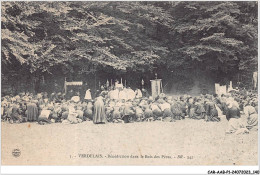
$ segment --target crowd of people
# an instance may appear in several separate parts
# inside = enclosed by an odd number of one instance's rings
[[[87,121],[92,121],[96,124],[109,122],[118,123],[147,122],[151,122],[157,120],[167,122],[174,122],[188,118],[198,120],[203,120],[206,122],[218,122],[221,120],[220,115],[226,115],[226,118],[229,122],[227,133],[232,133],[242,129],[246,131],[257,128],[258,122],[258,97],[257,92],[250,92],[245,90],[235,91],[219,96],[215,94],[211,95],[189,96],[190,95],[173,96],[165,95],[163,92],[156,97],[151,97],[147,90],[143,88],[134,90],[130,88],[120,87],[104,88],[103,85],[98,93],[92,94],[89,88],[86,90],[85,95],[81,98],[79,93],[67,95],[63,93],[55,93],[49,94],[45,92],[36,94],[28,93],[21,93],[15,96],[7,95],[2,97],[1,106],[1,115],[2,121],[7,121],[11,123],[32,122],[37,122],[41,125],[55,123],[75,124]]]

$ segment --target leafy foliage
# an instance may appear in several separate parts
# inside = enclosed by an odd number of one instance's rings
[[[153,70],[155,66],[170,71],[174,69],[179,70],[186,70],[205,67],[211,71],[220,71],[232,76],[240,70],[248,72],[257,70],[257,2],[251,2],[68,2],[38,2],[28,1],[22,2],[15,1],[11,2],[2,2],[2,64],[6,67],[14,65],[35,74],[43,72],[53,73],[60,67],[64,74],[75,72],[82,74],[111,68],[118,71],[125,71],[130,70],[144,72]]]
[[[174,35],[180,38],[181,47],[177,51],[181,52],[189,60],[203,62],[209,66],[212,64],[212,66],[219,66],[224,72],[237,70],[240,69],[248,69],[249,67],[245,66],[245,60],[251,60],[252,65],[254,65],[253,69],[257,71],[257,18],[256,14],[257,6],[256,2],[245,3],[235,2],[181,2],[176,4],[175,9],[171,11],[178,21],[173,26]],[[245,20],[250,16],[252,20],[251,21]],[[248,6],[247,10],[244,9]]]

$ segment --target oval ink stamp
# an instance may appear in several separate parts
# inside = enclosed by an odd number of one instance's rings
[[[21,153],[20,149],[15,149],[12,151],[12,155],[15,157],[19,157],[21,154]]]

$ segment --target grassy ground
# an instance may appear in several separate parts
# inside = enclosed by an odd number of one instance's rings
[[[108,165],[257,165],[258,161],[257,155],[258,134],[256,131],[243,135],[228,135],[224,133],[227,126],[227,121],[222,117],[222,121],[218,123],[187,119],[173,123],[167,122],[149,122],[124,124],[118,123],[116,124],[110,123],[102,125],[95,125],[91,122],[85,122],[75,125],[58,123],[47,125],[39,125],[35,123],[9,124],[2,121],[2,164],[7,165]],[[13,149],[20,149],[21,153],[19,157],[12,156]],[[110,156],[120,155],[129,156],[129,158],[107,158]],[[88,154],[93,154],[91,159]],[[103,157],[101,159],[99,153]]]

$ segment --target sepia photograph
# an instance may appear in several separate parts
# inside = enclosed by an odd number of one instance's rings
[[[180,166],[254,166],[259,165],[258,154],[258,1],[253,1],[1,1],[1,165],[29,166],[33,165],[60,166]]]

